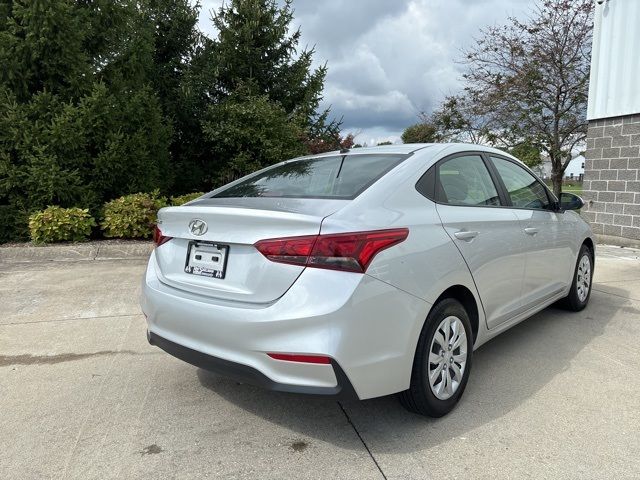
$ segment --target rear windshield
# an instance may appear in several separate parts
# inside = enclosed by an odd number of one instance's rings
[[[353,199],[403,160],[407,155],[373,154],[362,154],[360,155],[344,155],[298,160],[274,167],[251,177],[214,195],[213,198],[252,197],[276,197]]]

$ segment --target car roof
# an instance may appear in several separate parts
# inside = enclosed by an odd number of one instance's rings
[[[363,147],[353,148],[346,150],[339,150],[329,151],[318,154],[311,154],[296,158],[293,160],[312,158],[318,158],[328,156],[342,155],[346,153],[353,155],[354,154],[378,154],[382,153],[391,154],[400,154],[407,155],[432,146],[439,146],[441,147],[446,144],[427,143],[419,144],[397,144],[368,147]]]
[[[368,147],[351,148],[348,153],[385,153],[408,154],[432,146],[439,144],[427,143],[415,143],[413,144],[397,144]]]
[[[439,143],[415,143],[386,145],[367,147],[352,148],[348,150],[348,154],[373,154],[378,153],[401,154],[410,154],[422,150],[426,150],[433,153],[445,152],[450,153],[469,151],[480,151],[492,153],[497,153],[502,155],[511,156],[506,152],[493,147],[470,143],[448,142],[443,142]],[[306,157],[332,156],[342,154],[347,152],[338,150],[316,155],[309,155]],[[434,147],[437,147],[437,151],[434,151]]]
[[[319,154],[312,154],[288,160],[282,163],[299,160],[325,157],[348,154],[350,155],[371,154],[392,154],[409,155],[418,152],[422,154],[430,155],[434,156],[442,154],[447,155],[462,152],[469,151],[493,153],[519,160],[503,150],[478,144],[449,142],[443,142],[441,143],[420,143],[398,144],[353,148],[346,150],[337,150],[326,152]]]
[[[446,155],[458,153],[471,152],[482,152],[491,154],[491,153],[514,159],[521,163],[521,161],[506,151],[494,147],[477,144],[465,143],[444,143],[440,144],[443,148],[439,153]]]

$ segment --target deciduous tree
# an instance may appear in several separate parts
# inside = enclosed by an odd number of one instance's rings
[[[471,122],[473,130],[488,132],[491,140],[507,145],[527,143],[539,149],[547,155],[552,165],[552,179],[554,191],[558,196],[561,191],[563,174],[571,159],[571,152],[585,140],[587,127],[586,115],[593,16],[593,2],[589,0],[543,0],[535,8],[528,19],[522,20],[512,18],[506,25],[487,27],[476,42],[465,54],[465,96],[485,123],[481,130]]]
[[[420,122],[410,126],[405,129],[401,136],[403,143],[431,143],[439,141],[439,136],[436,128],[426,117],[422,117]]]

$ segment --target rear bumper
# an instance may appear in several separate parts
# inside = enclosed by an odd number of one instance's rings
[[[158,280],[156,259],[152,253],[142,287],[141,306],[147,318],[149,331],[157,344],[171,354],[188,362],[244,381],[276,390],[327,395],[343,394],[352,389],[360,399],[382,396],[404,390],[409,386],[412,364],[418,336],[430,307],[428,303],[377,279],[364,275],[308,268],[279,300],[269,304],[251,304],[227,301],[201,296],[166,285]],[[277,360],[268,356],[266,352],[321,355],[334,359],[332,364],[309,364]]]
[[[334,359],[331,363],[337,382],[336,386],[330,387],[324,387],[286,384],[275,382],[255,368],[205,354],[170,341],[149,331],[148,337],[149,343],[160,348],[171,355],[195,366],[248,384],[258,386],[270,390],[291,393],[296,393],[348,399],[358,398],[347,376]]]

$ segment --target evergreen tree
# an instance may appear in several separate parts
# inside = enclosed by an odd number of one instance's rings
[[[271,164],[306,153],[305,147],[300,140],[304,122],[293,120],[280,105],[272,101],[265,95],[257,96],[244,92],[238,92],[211,108],[209,113],[211,120],[205,123],[204,132],[215,146],[216,151],[227,153],[225,169],[220,171],[217,180],[227,182]]]
[[[87,32],[74,2],[69,1],[35,0],[15,0],[3,3],[3,9],[6,13],[0,19],[0,85],[12,92],[18,102],[28,101],[31,96],[43,91],[67,98],[76,92],[85,90],[90,72],[87,56],[83,50],[83,42]]]
[[[274,0],[231,0],[215,13],[212,20],[219,34],[202,52],[202,56],[208,58],[208,66],[214,65],[208,97],[215,100],[217,104],[208,108],[205,133],[213,143],[212,147],[217,159],[216,171],[224,173],[228,167],[239,176],[252,170],[287,158],[286,153],[295,151],[301,153],[312,150],[312,145],[323,143],[339,144],[339,122],[327,121],[328,111],[318,112],[327,66],[312,69],[314,49],[305,49],[297,54],[301,33],[299,29],[290,33],[290,25],[293,18],[292,0],[286,0],[281,6]],[[222,140],[216,129],[223,126],[216,117],[222,113],[228,124],[243,130],[246,126],[243,122],[249,112],[253,119],[249,124],[257,129],[256,135],[265,131],[258,125],[278,118],[277,125],[282,126],[282,121],[288,121],[288,128],[273,128],[269,143],[280,147],[265,152],[261,150],[260,141],[252,142],[245,132],[231,132],[226,124],[224,129],[231,138],[244,138],[246,143],[234,144]],[[299,148],[290,149],[293,133],[297,136]],[[271,155],[278,150],[283,156]],[[230,106],[225,106],[225,102],[231,102]]]
[[[189,0],[147,0],[144,4],[144,15],[153,26],[154,32],[153,70],[151,81],[160,101],[164,115],[173,124],[173,134],[170,148],[172,159],[172,192],[177,193],[185,193],[205,189],[212,184],[206,180],[210,176],[209,165],[215,164],[212,154],[212,146],[203,133],[202,121],[209,106],[213,100],[210,94],[215,77],[214,52],[210,47],[211,41],[197,29],[200,5]]]
[[[315,69],[311,69],[314,49],[303,49],[298,56],[298,46],[301,35],[300,28],[289,34],[290,25],[293,19],[292,0],[286,0],[281,7],[275,0],[231,0],[228,4],[224,4],[213,17],[213,22],[218,32],[218,38],[213,42],[212,47],[216,54],[216,94],[220,99],[235,92],[239,87],[248,88],[252,94],[267,95],[271,101],[278,102],[286,112],[304,115],[311,125],[322,96],[322,91],[327,69],[326,65]]]
[[[0,72],[0,229],[0,241],[23,236],[26,231],[26,218],[30,212],[51,205],[90,207],[96,213],[104,201],[126,193],[163,187],[167,184],[168,149],[171,133],[149,80],[153,73],[153,26],[142,17],[135,3],[129,2],[54,0],[16,0],[1,3],[6,16],[0,18],[0,61],[4,67]]]
[[[318,111],[327,66],[312,69],[313,49],[298,51],[300,31],[290,31],[293,11],[289,0],[280,7],[276,0],[232,0],[218,11],[212,20],[220,33],[214,40],[206,37],[197,28],[199,4],[188,0],[0,0],[0,147],[0,242],[25,236],[28,214],[49,205],[89,207],[96,216],[104,202],[120,195],[159,188],[176,193],[207,189],[253,170],[296,155],[353,145],[353,136],[341,138],[337,122],[329,121],[329,111]]]

